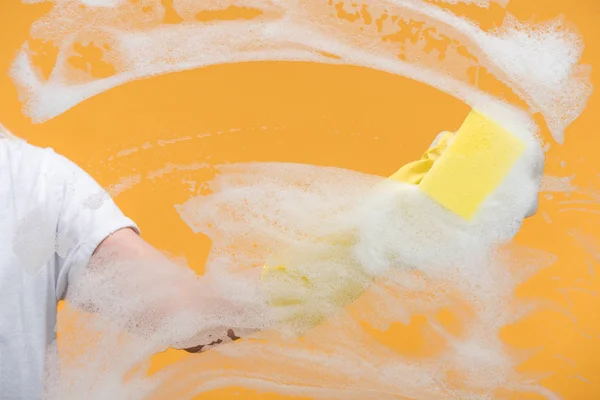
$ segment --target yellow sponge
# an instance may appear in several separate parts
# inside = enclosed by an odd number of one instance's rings
[[[419,188],[440,204],[456,214],[468,220],[472,219],[482,203],[499,185],[525,150],[525,143],[521,140],[508,132],[498,124],[486,118],[473,110],[456,133],[453,140],[422,179],[419,184]]]

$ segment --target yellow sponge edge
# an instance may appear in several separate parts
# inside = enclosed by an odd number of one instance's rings
[[[437,202],[454,213],[468,220],[472,219],[485,199],[496,189],[525,150],[525,143],[521,140],[508,132],[498,124],[473,110],[456,133],[454,138],[448,147],[435,162],[419,184],[419,188]]]

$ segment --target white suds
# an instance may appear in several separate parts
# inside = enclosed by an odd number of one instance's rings
[[[72,285],[63,317],[77,322],[76,328],[68,331],[60,354],[48,354],[48,398],[66,400],[143,399],[151,395],[184,399],[222,387],[240,386],[283,394],[326,399],[493,399],[500,390],[536,393],[553,400],[557,395],[539,384],[540,378],[516,372],[523,356],[510,350],[499,337],[499,330],[529,312],[533,306],[517,301],[515,288],[534,273],[555,263],[555,256],[536,250],[504,245],[514,237],[526,215],[537,208],[537,190],[564,191],[572,187],[570,178],[542,178],[543,154],[530,113],[541,112],[556,141],[562,143],[564,130],[583,110],[591,92],[588,67],[579,64],[583,46],[581,38],[560,19],[536,25],[521,22],[507,14],[502,28],[486,33],[475,22],[451,13],[445,3],[466,3],[488,8],[493,1],[505,8],[508,0],[386,0],[354,5],[336,0],[143,0],[132,2],[113,0],[61,0],[31,28],[31,37],[14,59],[11,72],[24,103],[24,112],[37,123],[53,118],[93,96],[136,79],[216,64],[268,60],[287,60],[363,66],[418,80],[455,96],[495,120],[526,143],[526,151],[471,222],[463,221],[426,197],[418,188],[343,169],[276,163],[220,165],[206,192],[175,207],[178,213],[195,233],[207,235],[213,243],[203,280],[212,293],[204,293],[190,270],[160,264],[108,263],[107,268],[88,268]],[[318,294],[297,291],[314,311],[331,310],[331,319],[306,335],[306,342],[289,340],[280,346],[285,327],[271,325],[283,315],[265,307],[259,282],[242,272],[263,265],[270,256],[288,252],[310,277],[317,277]],[[240,334],[272,327],[252,340],[226,346],[204,356],[190,357],[146,377],[147,359],[172,344],[186,344],[199,331],[210,343],[213,333],[227,326],[238,326]],[[397,323],[407,324],[424,316],[423,337],[442,343],[438,352],[420,358],[403,355],[380,343],[360,321],[375,329],[386,329]],[[376,277],[372,287],[353,306],[338,310],[329,297],[344,278],[353,278],[350,267]],[[489,72],[526,102],[529,110],[521,110],[485,92],[476,76]],[[176,170],[194,171],[214,167],[201,162],[181,166],[174,160],[142,178],[156,181]],[[59,50],[51,71],[44,71],[34,63],[38,40]],[[173,315],[164,315],[165,307],[184,294],[196,293],[187,302],[207,306]],[[94,49],[100,56],[81,70],[67,60],[81,58],[81,45]],[[441,309],[449,310],[460,324],[460,334],[448,328],[436,317]],[[114,196],[141,182],[142,176],[132,176],[108,189]],[[108,194],[99,194],[88,206],[100,205]],[[70,307],[76,306],[96,313],[80,315]],[[160,149],[173,141],[142,145]],[[343,238],[347,247],[322,238]],[[140,150],[136,147],[117,154],[123,157]]]

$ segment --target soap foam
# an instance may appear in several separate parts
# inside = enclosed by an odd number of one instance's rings
[[[502,7],[506,7],[510,0],[432,0],[435,2],[439,2],[451,4],[460,4],[475,5],[479,7],[489,8],[491,3],[496,3]]]
[[[58,354],[52,350],[47,354],[46,396],[51,399],[106,399],[110,398],[144,399],[157,389],[161,379],[150,379],[146,376],[149,357],[170,347],[189,348],[202,343],[207,345],[222,337],[229,327],[236,327],[236,334],[241,335],[262,330],[272,324],[260,294],[256,292],[257,283],[238,277],[222,280],[205,277],[199,279],[187,267],[175,268],[173,262],[134,262],[114,261],[109,255],[105,259],[97,260],[85,270],[72,275],[66,303],[60,316],[73,325],[63,333],[65,346]]]
[[[191,200],[178,209],[184,220],[197,231],[209,235],[213,241],[213,253],[219,256],[230,254],[230,262],[238,262],[238,240],[252,232],[251,240],[266,252],[297,247],[305,252],[327,244],[318,239],[343,230],[356,234],[355,263],[384,278],[371,289],[372,304],[360,319],[382,329],[397,320],[409,320],[411,315],[426,315],[431,327],[447,341],[447,348],[435,358],[419,360],[406,359],[378,345],[349,315],[342,311],[322,329],[308,335],[310,342],[326,355],[310,352],[309,377],[290,393],[325,398],[343,398],[350,393],[361,398],[414,397],[421,399],[456,398],[494,398],[489,395],[500,388],[522,389],[529,379],[514,371],[521,359],[507,350],[498,337],[499,328],[523,316],[518,310],[531,310],[513,298],[516,286],[533,273],[552,264],[556,258],[540,251],[499,249],[498,244],[512,235],[524,216],[523,212],[535,191],[514,189],[539,185],[539,177],[516,173],[506,185],[525,197],[506,200],[501,190],[484,205],[505,218],[486,220],[483,214],[472,224],[465,223],[433,203],[414,187],[391,182],[355,172],[298,165],[249,164],[224,167],[211,186],[213,194]],[[287,384],[298,385],[293,370],[288,375],[280,368],[303,364],[309,356],[298,351],[293,344],[272,358],[265,356],[271,352],[268,344],[249,355],[245,345],[219,350],[231,357],[249,357],[267,362]],[[435,321],[435,312],[443,307],[456,307],[457,298],[470,305],[474,316],[464,316],[465,332],[458,338]],[[226,384],[263,388],[286,394],[282,388],[274,388],[269,381],[250,384],[233,371]],[[332,271],[342,274],[351,264],[338,265],[335,257],[319,264],[322,280]],[[321,377],[328,385],[320,390],[304,388],[314,385],[314,377],[328,367],[335,370]],[[453,386],[445,376],[451,372],[460,374],[465,387]],[[249,259],[239,260],[242,266],[264,260],[266,255],[260,253],[256,260]],[[339,279],[327,282],[333,288],[339,285]],[[291,199],[295,200],[294,209],[288,211]],[[335,254],[336,250],[332,247],[323,253]],[[354,380],[358,374],[368,374],[360,379]],[[240,211],[233,218],[231,209]],[[360,368],[353,360],[361,360]]]
[[[518,212],[488,233],[484,241],[473,240],[473,229],[427,199],[412,186],[388,182],[383,178],[337,168],[275,163],[253,163],[216,166],[217,174],[209,184],[210,194],[193,198],[176,208],[184,220],[195,232],[209,235],[213,244],[201,291],[190,270],[160,264],[100,263],[73,277],[62,318],[77,323],[63,334],[67,347],[48,355],[47,387],[50,399],[163,398],[188,398],[223,387],[240,386],[286,394],[332,399],[417,397],[421,399],[490,398],[500,388],[518,391],[545,391],[531,382],[531,377],[514,371],[523,358],[505,348],[498,336],[499,329],[528,313],[533,307],[514,298],[515,287],[541,268],[551,265],[556,258],[543,252],[517,248],[501,249],[496,246],[524,216]],[[239,273],[253,266],[260,266],[269,255],[280,250],[325,248],[323,253],[334,254],[333,248],[318,239],[342,231],[353,233],[357,257],[351,261],[379,276],[358,310],[341,310],[322,296],[309,304],[319,310],[335,310],[326,325],[308,333],[302,343],[284,336],[285,346],[277,346],[286,326],[254,335],[259,339],[214,349],[214,356],[191,357],[164,368],[149,379],[145,374],[148,357],[174,344],[184,344],[199,331],[206,342],[229,326],[239,327],[238,332],[258,332],[273,325],[273,317],[286,317],[267,310],[256,278]],[[417,359],[403,356],[377,342],[359,321],[384,330],[399,320],[407,324],[414,315],[425,315],[430,334],[441,336],[447,346],[436,356]],[[334,291],[349,262],[339,264],[335,257],[319,264],[323,280],[319,293]],[[204,308],[168,316],[162,310],[185,293],[199,293],[190,303],[208,305]],[[441,307],[453,310],[465,326],[462,334],[451,333],[437,320],[436,313]],[[532,198],[505,202],[493,197],[486,206],[502,214]],[[472,247],[450,252],[437,251],[437,245],[458,244],[466,236]],[[523,187],[536,177],[518,173],[513,182]],[[456,385],[448,376],[458,373],[464,384]],[[74,307],[94,313],[81,315]],[[325,275],[337,275],[337,279],[325,279]],[[232,307],[245,311],[232,314]],[[429,201],[428,205],[419,207],[415,204]],[[489,222],[481,218],[474,225]]]
[[[285,60],[357,65],[403,75],[421,81],[445,91],[474,106],[484,93],[470,74],[490,72],[525,100],[533,112],[541,112],[556,140],[562,142],[564,128],[581,113],[590,95],[589,67],[578,65],[583,46],[578,35],[560,19],[538,25],[522,24],[508,14],[502,27],[494,32],[483,32],[475,23],[427,2],[414,0],[388,0],[369,5],[349,4],[339,1],[297,0],[177,1],[165,6],[160,0],[143,0],[134,4],[105,1],[99,6],[82,7],[78,0],[61,0],[50,12],[32,25],[31,37],[49,42],[59,50],[50,75],[46,79],[31,60],[36,51],[26,42],[15,59],[11,74],[21,93],[25,112],[36,122],[42,122],[61,114],[88,98],[130,81],[156,75],[216,64],[268,60]],[[95,45],[102,55],[96,62],[108,63],[115,69],[110,73],[95,77],[93,71],[76,70],[67,60],[71,57],[81,57],[76,47],[76,42]],[[217,12],[234,8],[253,12],[230,19]],[[203,21],[201,15],[213,15],[212,20]]]
[[[468,223],[447,212],[413,187],[348,170],[289,164],[244,164],[221,166],[210,186],[211,194],[196,197],[176,207],[184,221],[196,232],[209,236],[213,244],[203,279],[212,290],[208,309],[167,316],[159,310],[185,292],[194,293],[195,278],[184,267],[177,271],[162,264],[142,265],[105,260],[107,268],[88,268],[71,287],[62,317],[77,321],[60,354],[48,354],[47,388],[51,399],[186,398],[220,388],[235,385],[285,394],[331,399],[462,398],[493,399],[502,390],[539,393],[550,400],[558,396],[537,383],[540,378],[515,371],[524,358],[506,347],[498,337],[499,330],[533,308],[516,300],[515,288],[535,272],[554,263],[555,257],[544,252],[503,245],[517,232],[539,189],[543,154],[535,135],[536,127],[526,113],[486,93],[472,74],[490,72],[527,103],[530,112],[541,112],[556,140],[562,142],[564,128],[581,113],[591,92],[587,67],[578,65],[582,49],[581,38],[560,19],[539,25],[526,25],[508,16],[502,27],[491,33],[435,4],[414,0],[384,0],[368,5],[316,0],[174,1],[145,0],[136,2],[59,0],[52,10],[32,26],[31,37],[52,42],[59,50],[52,72],[45,78],[33,61],[34,43],[25,43],[10,71],[23,99],[25,112],[37,123],[53,118],[89,98],[124,83],[149,76],[222,63],[267,60],[292,60],[364,66],[416,79],[453,95],[497,121],[527,144],[526,152],[492,197],[488,198],[473,222]],[[277,346],[286,327],[279,325],[249,341],[218,348],[212,354],[187,358],[146,377],[146,362],[151,355],[175,344],[184,345],[198,331],[208,340],[227,324],[248,332],[259,331],[285,316],[266,308],[257,280],[241,273],[262,264],[274,253],[303,248],[307,254],[335,254],[334,258],[307,266],[305,271],[326,276],[343,274],[349,265],[362,268],[376,278],[370,290],[352,308],[340,310],[323,295],[308,302],[316,310],[327,309],[333,314],[326,324],[307,334],[304,342],[287,339],[284,346]],[[359,321],[384,330],[398,321],[407,324],[416,316],[426,317],[425,334],[442,338],[445,347],[432,356],[415,358],[399,354],[376,340]],[[74,41],[97,45],[114,71],[101,76],[73,69],[66,59],[78,56]],[[435,316],[441,308],[450,309],[462,323],[462,333],[451,332]],[[344,254],[321,238],[348,232],[352,244]],[[217,17],[229,6],[237,7],[238,19]],[[323,280],[320,294],[335,292],[335,281]],[[156,178],[180,166],[173,164],[158,172]],[[73,305],[95,313],[76,314]],[[488,0],[464,2],[488,7]],[[235,307],[247,309],[247,313],[230,313]],[[140,310],[155,310],[140,320]],[[139,178],[118,187],[124,191]],[[193,304],[208,301],[200,295]]]

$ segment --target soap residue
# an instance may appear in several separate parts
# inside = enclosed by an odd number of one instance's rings
[[[81,2],[77,0],[59,0],[49,13],[34,23],[31,30],[32,40],[24,45],[14,61],[12,75],[24,101],[24,110],[35,122],[42,122],[61,114],[86,99],[126,82],[155,75],[216,64],[265,60],[285,60],[357,65],[406,76],[443,90],[474,106],[488,97],[479,83],[478,75],[490,73],[510,88],[528,104],[530,111],[542,113],[556,140],[562,143],[564,128],[581,113],[590,95],[589,67],[578,64],[583,46],[578,35],[561,19],[539,24],[524,23],[507,14],[503,26],[491,32],[482,31],[475,23],[428,2],[415,0],[383,0],[368,4],[348,3],[337,0],[244,0],[228,1],[200,0],[116,2]]]
[[[224,63],[267,60],[285,60],[354,65],[390,72],[427,83],[460,99],[498,121],[527,144],[526,152],[471,224],[460,221],[412,187],[352,171],[295,164],[256,163],[219,166],[208,192],[175,207],[189,227],[213,240],[203,279],[213,290],[212,296],[249,311],[224,321],[225,309],[218,306],[197,315],[174,315],[168,320],[153,313],[137,325],[138,333],[122,333],[132,326],[136,311],[178,297],[173,288],[191,281],[189,269],[167,270],[164,265],[132,265],[88,269],[70,292],[63,316],[78,323],[67,332],[66,349],[48,355],[47,387],[51,399],[104,399],[187,398],[219,388],[236,386],[323,399],[495,399],[511,393],[536,393],[550,400],[560,397],[540,384],[541,377],[516,371],[526,356],[510,349],[499,337],[499,330],[530,312],[536,305],[518,301],[514,290],[534,273],[555,263],[554,255],[514,245],[499,248],[517,232],[540,186],[542,151],[530,113],[541,113],[556,142],[564,141],[564,129],[583,111],[590,94],[589,67],[578,64],[583,47],[581,38],[561,19],[539,24],[524,23],[507,14],[502,27],[488,32],[443,7],[456,1],[385,0],[352,4],[334,0],[183,0],[95,1],[55,0],[53,10],[32,25],[31,37],[16,57],[11,74],[20,91],[26,114],[38,123],[54,118],[85,100],[126,82],[166,73]],[[273,326],[273,311],[265,309],[257,280],[241,272],[262,265],[271,254],[296,247],[328,249],[316,239],[342,231],[353,234],[351,261],[378,278],[372,288],[350,308],[340,310],[302,340],[287,337],[283,326]],[[228,324],[253,333],[254,339],[226,346],[199,357],[188,357],[146,377],[148,358],[198,331],[209,332]],[[433,349],[418,358],[393,350],[376,338],[372,331],[414,322],[419,315],[426,319],[421,331]],[[489,95],[479,76],[492,75],[521,99],[508,103]],[[203,169],[203,162],[184,166],[173,163],[151,175],[155,179],[180,168]],[[332,261],[319,264],[325,277],[345,266]],[[87,307],[93,299],[97,313],[79,315],[71,306]],[[441,309],[454,316],[458,329],[440,319]],[[115,185],[116,194],[139,181],[138,177]],[[487,8],[492,1],[461,1]],[[545,188],[565,186],[546,178]],[[143,290],[150,287],[165,287],[164,291]]]
[[[209,182],[210,194],[193,198],[176,208],[194,232],[208,234],[213,243],[205,277],[215,292],[249,311],[233,322],[222,319],[227,312],[218,308],[207,310],[197,319],[189,315],[175,316],[164,325],[156,315],[148,317],[149,328],[134,335],[122,333],[133,314],[147,303],[162,304],[173,295],[170,290],[184,286],[190,271],[167,272],[160,266],[119,265],[115,268],[90,269],[69,296],[72,305],[101,304],[105,300],[108,307],[93,316],[77,317],[81,324],[68,331],[68,350],[61,357],[63,375],[47,378],[56,399],[93,398],[188,398],[220,388],[239,386],[278,393],[326,399],[394,399],[400,396],[419,399],[494,398],[504,391],[539,393],[550,399],[559,398],[535,382],[535,377],[515,371],[523,356],[504,345],[498,335],[500,329],[530,312],[534,305],[514,298],[515,287],[541,269],[555,263],[555,257],[542,251],[522,248],[498,249],[494,244],[511,235],[523,216],[509,207],[519,205],[520,199],[498,202],[504,196],[501,188],[486,206],[507,218],[498,228],[485,232],[464,225],[412,187],[344,169],[291,164],[257,163],[218,166],[215,178]],[[252,331],[271,323],[256,288],[258,282],[240,277],[240,271],[262,264],[272,252],[299,246],[306,250],[322,245],[314,240],[342,229],[357,232],[356,260],[380,278],[366,295],[350,309],[338,311],[327,323],[298,341],[271,330],[253,335],[256,339],[218,348],[202,357],[189,357],[146,378],[144,361],[152,354],[191,335],[193,331],[230,324]],[[384,330],[399,322],[407,325],[417,315],[425,315],[427,336],[444,344],[430,356],[416,358],[404,355],[380,343],[368,330]],[[450,329],[439,317],[440,308],[456,316],[461,330]],[[525,188],[533,177],[516,173],[506,186]],[[319,266],[324,277],[345,267],[331,260]],[[495,221],[478,218],[474,223],[482,228]],[[130,279],[141,266],[145,280]],[[143,292],[159,282],[165,291]],[[125,288],[108,284],[111,280],[129,283]],[[530,193],[520,189],[524,201],[531,201]],[[67,317],[75,318],[69,305],[65,311]],[[130,376],[125,383],[119,381],[124,374]],[[131,303],[132,292],[140,299]],[[49,362],[59,362],[54,353]],[[324,284],[336,287],[336,280]],[[373,240],[375,228],[379,241]]]
[[[462,3],[467,4],[471,4],[475,5],[479,7],[489,8],[491,3],[496,3],[504,8],[509,2],[509,0],[432,0],[435,2],[441,2],[451,4],[457,4]]]

